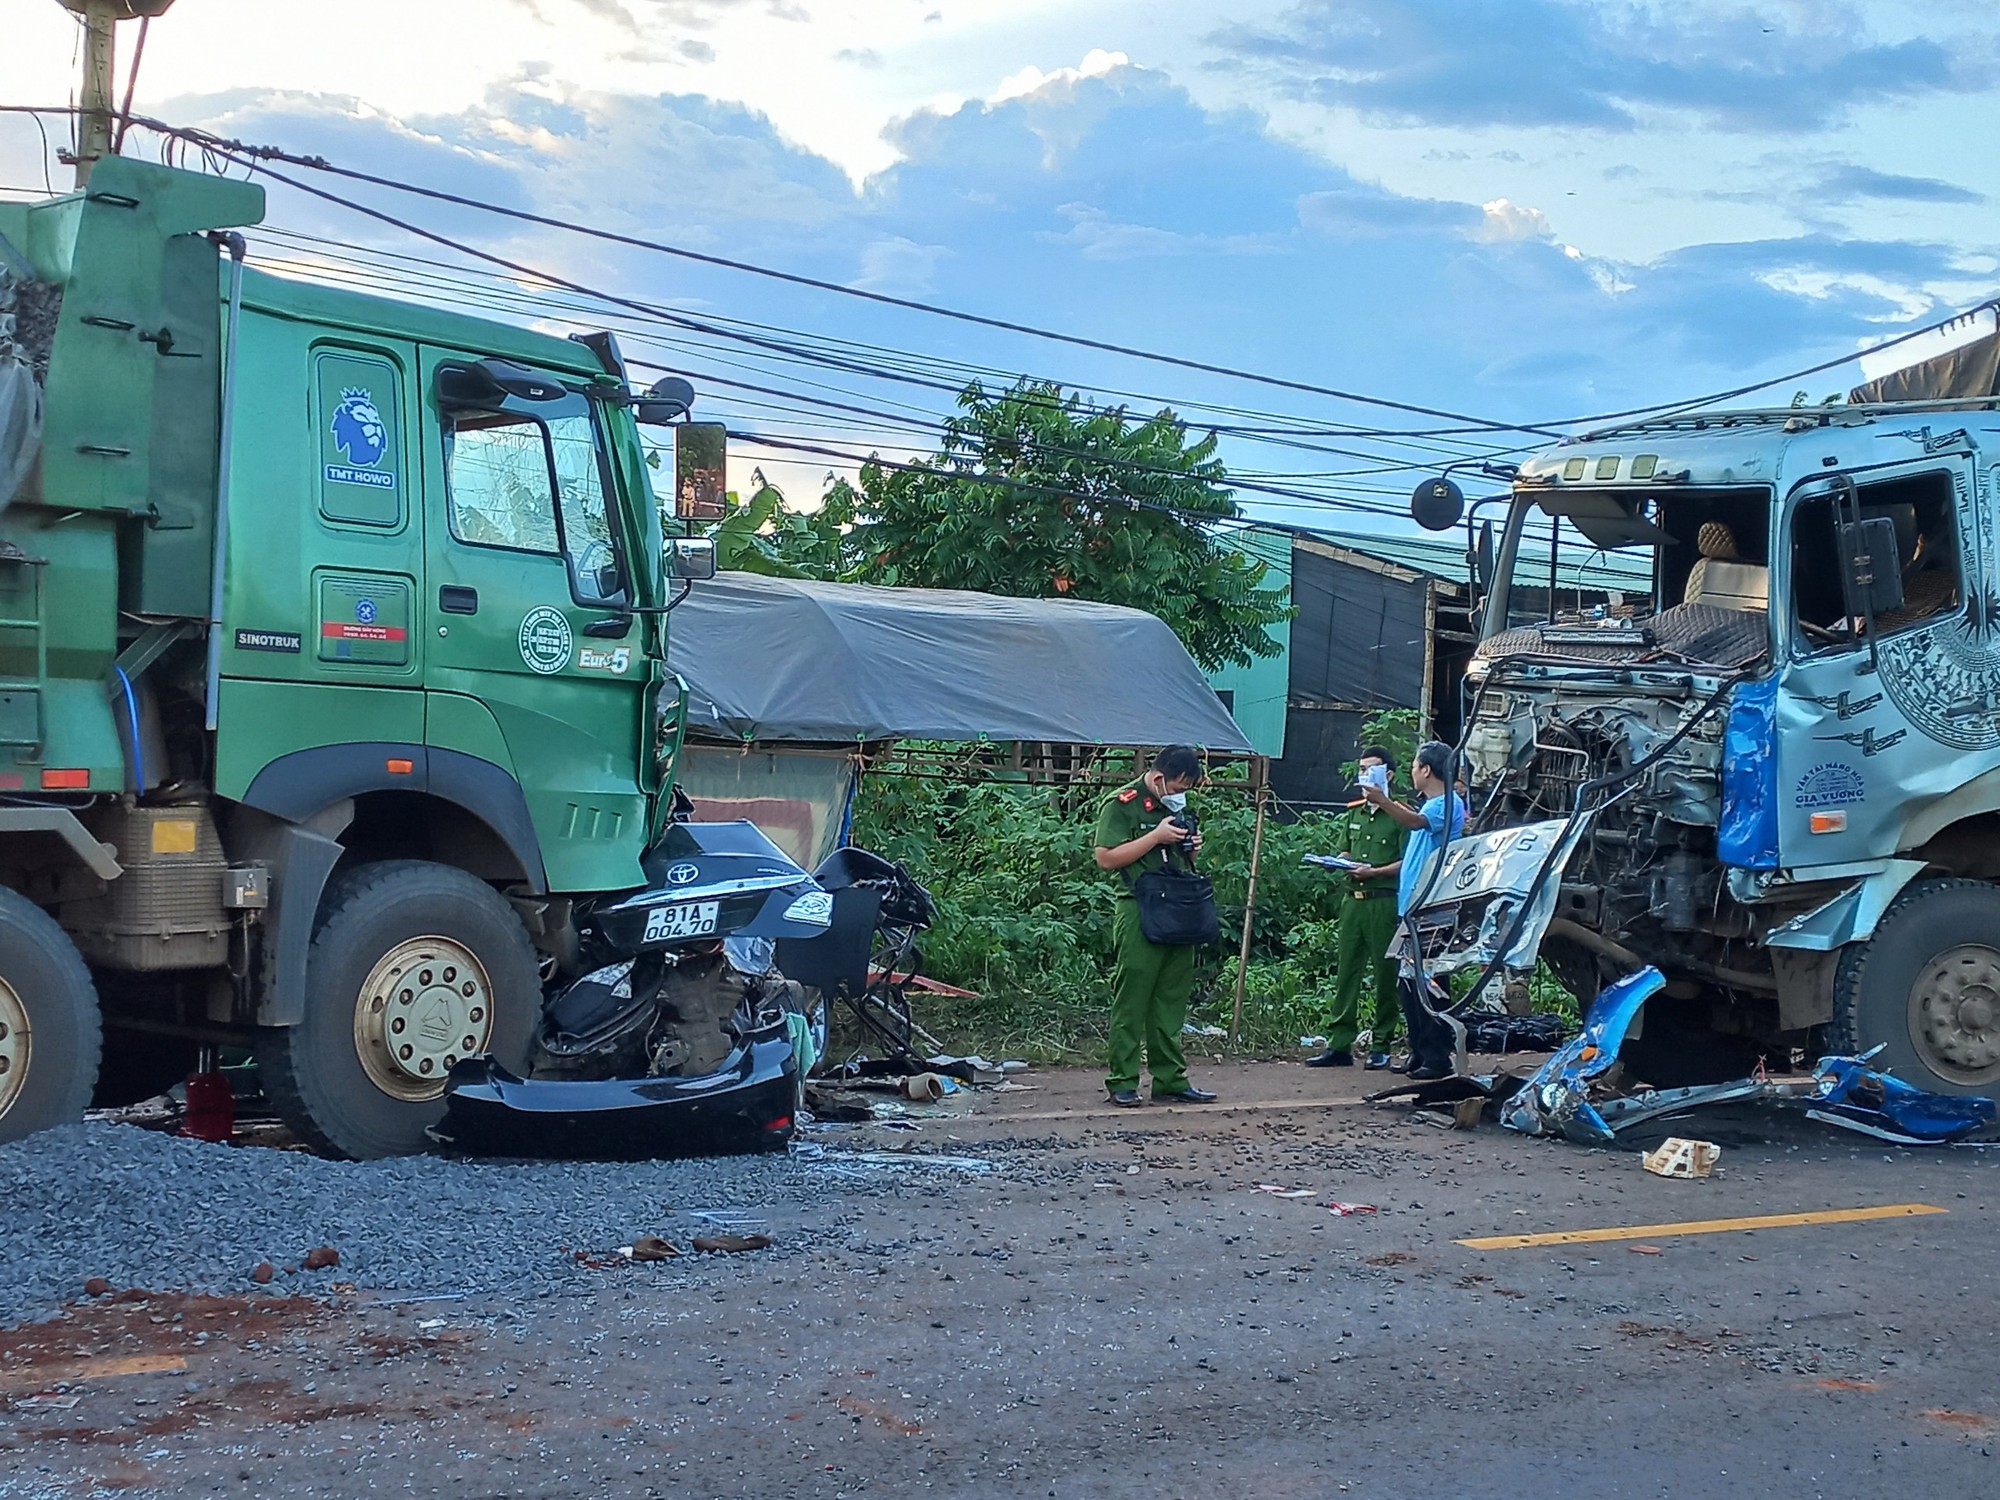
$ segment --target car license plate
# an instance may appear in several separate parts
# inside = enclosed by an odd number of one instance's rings
[[[649,911],[642,941],[648,943],[713,934],[717,926],[719,903],[711,901],[659,907]]]

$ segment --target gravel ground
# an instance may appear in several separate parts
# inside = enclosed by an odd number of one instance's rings
[[[1227,1101],[1216,1108],[1110,1109],[1094,1071],[1042,1071],[1032,1092],[987,1095],[913,1130],[828,1126],[820,1155],[606,1167],[416,1161],[347,1166],[264,1149],[224,1150],[97,1127],[0,1151],[0,1182],[21,1205],[0,1228],[4,1296],[67,1294],[88,1274],[159,1288],[203,1283],[238,1295],[90,1297],[55,1319],[0,1331],[0,1500],[175,1500],[207,1494],[489,1496],[995,1497],[1122,1500],[1218,1495],[1409,1500],[1464,1491],[1677,1499],[1993,1495],[2000,1470],[2000,1346],[1987,1333],[2000,1283],[2000,1151],[1906,1152],[1787,1119],[1698,1117],[1725,1155],[1710,1180],[1674,1183],[1645,1174],[1635,1152],[1531,1141],[1491,1126],[1457,1132],[1355,1101],[1375,1080],[1284,1065],[1211,1065],[1199,1077]],[[656,1266],[565,1261],[562,1244],[603,1252],[650,1228],[686,1244],[704,1208],[760,1214],[778,1244],[762,1254],[687,1256]],[[324,1295],[269,1298],[242,1279],[253,1256],[296,1256],[323,1239],[343,1248],[342,1268],[273,1284]],[[1894,1206],[1913,1214],[1713,1234],[1697,1221]],[[871,1164],[850,1153],[865,1146],[968,1155],[993,1163],[986,1173]],[[1647,1237],[1483,1250],[1467,1236],[1621,1227]],[[1334,1198],[1375,1205],[1373,1213],[1329,1213]],[[416,1303],[375,1288],[448,1295]]]
[[[85,1123],[0,1146],[0,1200],[12,1205],[0,1222],[0,1325],[45,1315],[97,1276],[119,1287],[209,1291],[253,1291],[250,1272],[262,1261],[278,1269],[271,1290],[321,1291],[338,1282],[387,1292],[507,1291],[531,1295],[573,1287],[593,1273],[574,1252],[602,1258],[649,1232],[679,1243],[723,1227],[698,1215],[743,1216],[778,1240],[764,1258],[796,1256],[845,1237],[856,1203],[907,1186],[912,1177],[958,1177],[962,1168],[872,1163],[820,1144],[794,1154],[634,1163],[478,1162],[425,1156],[363,1163],[330,1161],[303,1152],[208,1145],[122,1124]],[[313,1247],[339,1249],[337,1269],[289,1272]],[[1003,1175],[1036,1176],[1019,1166]]]

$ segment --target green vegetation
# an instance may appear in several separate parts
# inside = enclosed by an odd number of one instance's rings
[[[1092,861],[1090,836],[1100,789],[1085,793],[968,771],[948,778],[877,775],[865,778],[856,816],[855,842],[907,862],[938,898],[938,918],[924,945],[928,975],[979,994],[977,1001],[923,996],[919,1013],[925,1027],[955,1047],[1040,1061],[1096,1061],[1105,1039],[1115,884]],[[1311,813],[1295,821],[1267,818],[1241,1036],[1242,1049],[1257,1055],[1296,1051],[1299,1037],[1321,1029],[1331,988],[1339,880],[1303,863],[1303,855],[1334,849],[1333,818]],[[1203,868],[1215,883],[1225,940],[1202,957],[1192,1021],[1229,1028],[1255,821],[1255,808],[1241,767],[1233,767],[1191,798],[1205,837]],[[1382,716],[1368,727],[1373,738],[1392,736],[1409,715]]]
[[[1265,565],[1229,545],[1211,524],[1238,515],[1212,434],[1194,439],[1171,410],[1137,421],[1121,408],[1094,408],[1055,384],[1024,381],[996,395],[975,382],[962,391],[938,452],[911,464],[864,463],[857,485],[835,480],[812,510],[791,508],[777,489],[765,482],[745,501],[729,496],[730,512],[712,531],[722,569],[912,587],[968,589],[1017,597],[1065,597],[1143,608],[1165,620],[1205,669],[1275,654],[1266,627],[1289,616],[1285,590],[1262,587]]]

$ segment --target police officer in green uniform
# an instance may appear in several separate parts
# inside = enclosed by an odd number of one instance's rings
[[[1101,805],[1094,832],[1095,862],[1119,880],[1114,929],[1116,960],[1109,1031],[1108,1094],[1115,1105],[1136,1107],[1142,1060],[1152,1075],[1152,1098],[1158,1102],[1207,1103],[1217,1095],[1194,1087],[1188,1079],[1181,1036],[1194,979],[1194,947],[1156,945],[1144,937],[1131,884],[1144,869],[1163,866],[1168,850],[1188,839],[1191,855],[1201,843],[1171,821],[1184,805],[1186,792],[1201,781],[1204,767],[1193,747],[1178,745],[1163,749],[1143,777],[1107,797]]]
[[[1336,978],[1325,1051],[1307,1061],[1311,1067],[1351,1067],[1352,1049],[1360,1028],[1360,996],[1365,973],[1374,976],[1374,1016],[1368,1068],[1379,1069],[1389,1066],[1388,1045],[1399,1017],[1396,960],[1388,955],[1397,924],[1397,890],[1406,830],[1390,815],[1365,801],[1345,812],[1340,819],[1341,854],[1363,866],[1344,878],[1336,935]],[[1371,746],[1364,749],[1358,763],[1362,778],[1393,779],[1394,762],[1386,748]]]

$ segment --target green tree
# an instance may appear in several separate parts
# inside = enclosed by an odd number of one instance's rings
[[[790,508],[781,491],[758,471],[752,471],[757,487],[746,500],[731,491],[725,498],[726,514],[705,533],[716,543],[718,569],[776,576],[838,580],[847,575],[854,563],[854,545],[849,534],[856,517],[857,492],[843,480],[829,484],[820,506],[811,512]]]
[[[1096,409],[1054,384],[1025,381],[998,395],[975,383],[962,392],[938,453],[913,465],[864,464],[854,508],[852,576],[868,582],[974,590],[1020,597],[1062,596],[1141,608],[1162,617],[1206,669],[1277,653],[1265,628],[1288,615],[1285,591],[1262,587],[1264,565],[1228,545],[1212,524],[1238,515],[1212,435],[1194,440],[1171,410],[1137,421],[1122,408]]]

